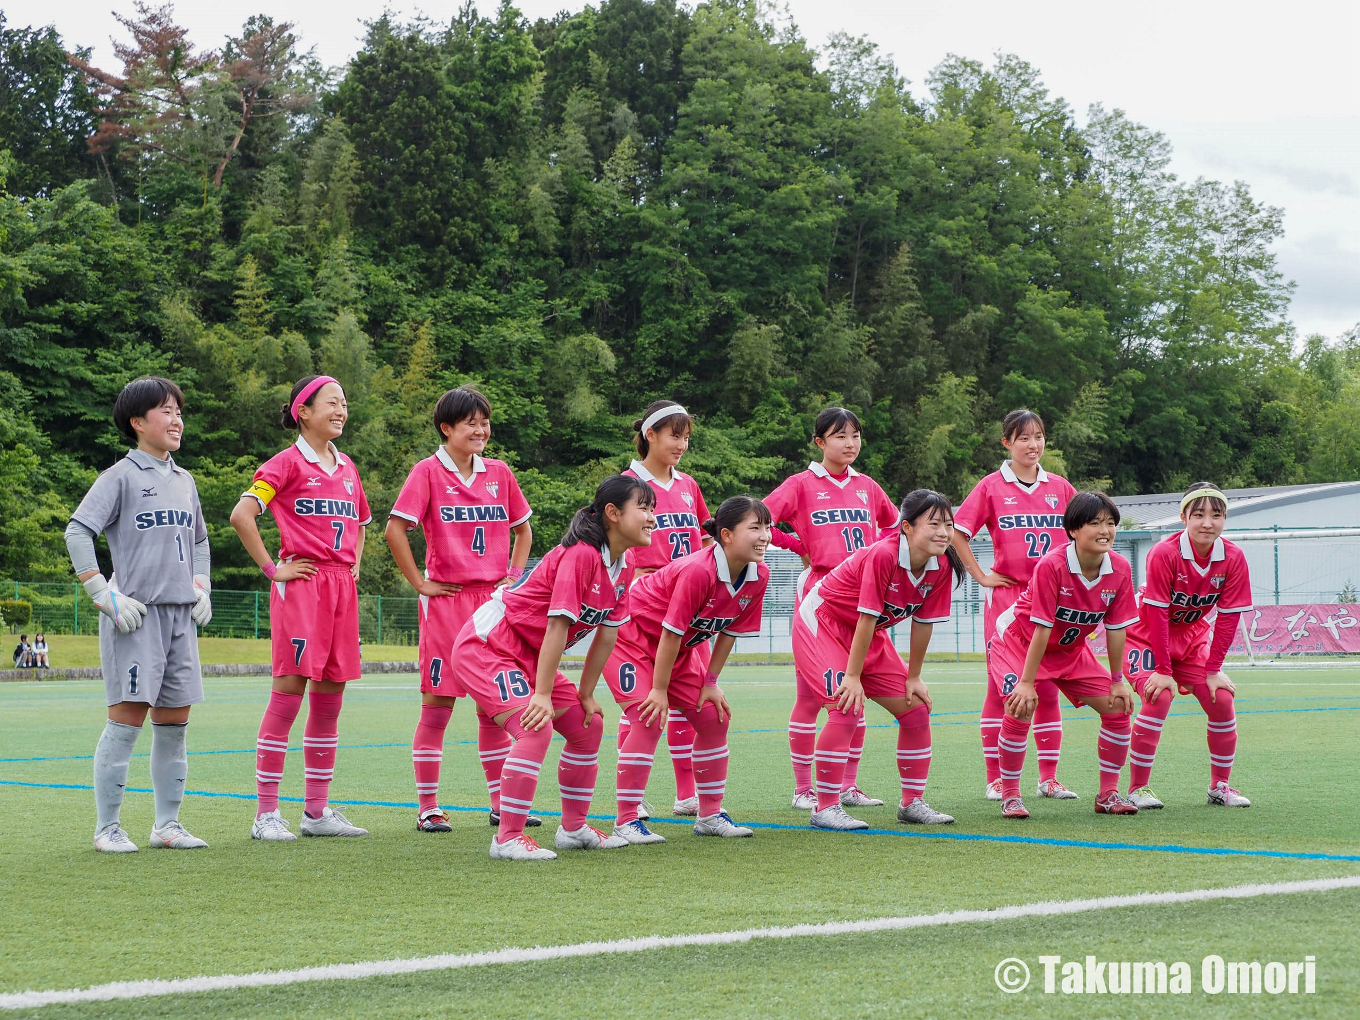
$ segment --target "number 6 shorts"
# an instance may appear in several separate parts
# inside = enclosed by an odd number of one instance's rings
[[[134,701],[158,708],[184,707],[204,700],[196,629],[191,617],[192,604],[149,605],[141,626],[129,634],[119,633],[113,621],[101,613],[99,624],[100,655],[108,705]]]
[[[349,567],[341,564],[317,563],[318,572],[309,578],[273,583],[270,590],[270,618],[273,676],[301,675],[310,679],[344,682],[361,677],[357,588]]]

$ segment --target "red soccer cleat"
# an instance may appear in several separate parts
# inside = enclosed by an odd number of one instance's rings
[[[1007,798],[1003,801],[1002,808],[1002,817],[1012,819],[1027,819],[1031,815],[1025,807],[1021,798],[1017,796]]]
[[[1133,815],[1138,813],[1138,809],[1133,803],[1116,791],[1099,794],[1096,800],[1094,808],[1096,814]]]

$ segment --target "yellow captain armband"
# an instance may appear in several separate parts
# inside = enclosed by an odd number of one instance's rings
[[[243,495],[256,498],[263,506],[268,506],[276,494],[276,490],[266,482],[262,480],[255,480],[250,487]]]

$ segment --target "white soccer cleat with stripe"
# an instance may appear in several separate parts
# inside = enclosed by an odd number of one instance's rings
[[[138,847],[130,839],[124,830],[116,823],[111,823],[94,836],[94,846],[97,851],[108,853],[133,853],[138,852]]]
[[[698,795],[687,798],[678,798],[674,801],[672,814],[676,816],[687,817],[693,817],[697,816],[698,810]]]
[[[841,806],[850,807],[869,807],[882,806],[886,803],[880,799],[871,797],[855,786],[840,792],[839,798]]]
[[[931,808],[923,799],[918,797],[909,804],[897,808],[897,817],[899,821],[917,824],[937,825],[954,823],[955,818]]]
[[[551,850],[541,847],[531,838],[522,834],[502,843],[493,838],[490,847],[490,858],[500,860],[553,860],[557,858],[557,854]]]
[[[665,837],[648,829],[641,819],[638,819],[621,825],[615,825],[613,835],[623,839],[630,844],[639,845],[659,844],[667,841]]]
[[[340,812],[327,807],[323,811],[321,817],[315,819],[304,813],[300,826],[301,835],[311,837],[355,837],[369,835],[368,830],[354,825]]]
[[[1231,788],[1226,781],[1221,781],[1208,790],[1207,803],[1215,806],[1238,807],[1251,807],[1251,801],[1236,790]]]
[[[816,810],[812,813],[810,819],[811,825],[815,828],[839,831],[847,831],[869,829],[869,823],[850,816],[839,803],[825,809]]]
[[[1065,787],[1062,783],[1055,779],[1042,780],[1038,783],[1037,792],[1040,797],[1055,799],[1079,799],[1079,795]]]
[[[629,845],[629,841],[622,836],[605,833],[587,824],[574,831],[569,831],[559,825],[554,840],[554,846],[560,850],[580,849],[584,850],[621,848]]]
[[[817,809],[817,798],[815,792],[811,791],[795,792],[792,802],[792,808],[796,810],[812,811]]]
[[[151,830],[150,839],[150,845],[154,848],[189,849],[205,848],[209,845],[203,840],[190,834],[178,820],[172,820],[165,825]]]
[[[1164,809],[1164,804],[1155,794],[1150,787],[1146,785],[1135,790],[1130,790],[1127,799],[1136,807],[1141,810],[1156,809]]]
[[[986,800],[991,801],[1002,801],[1002,780],[999,778],[988,783],[984,789],[984,795]]]
[[[725,811],[711,816],[701,817],[696,820],[694,831],[696,835],[705,836],[713,836],[725,838],[753,837],[753,830],[743,826],[736,825]]]
[[[251,838],[256,840],[286,842],[296,841],[297,835],[290,831],[289,825],[279,812],[275,810],[258,816],[252,825]]]

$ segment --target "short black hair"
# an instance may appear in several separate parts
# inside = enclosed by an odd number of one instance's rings
[[[145,416],[149,411],[161,406],[169,399],[173,399],[182,411],[185,401],[183,392],[172,380],[159,376],[143,376],[129,382],[121,391],[115,401],[113,413],[115,423],[120,432],[128,439],[135,441],[137,436],[131,425],[132,418]]]
[[[1106,513],[1111,516],[1115,525],[1119,524],[1121,517],[1118,507],[1108,495],[1095,491],[1084,491],[1074,494],[1068,504],[1063,516],[1063,526],[1070,539],[1075,531],[1096,520],[1101,514]]]
[[[1042,418],[1032,410],[1021,408],[1009,412],[1004,418],[1002,424],[1002,435],[1004,439],[1011,440],[1028,428],[1036,426],[1040,432],[1046,436],[1046,430]]]
[[[446,391],[437,401],[433,416],[434,425],[442,443],[446,440],[441,428],[443,424],[455,425],[479,413],[490,419],[493,412],[488,398],[473,386],[463,386]]]
[[[824,440],[826,436],[840,431],[848,424],[855,432],[862,432],[861,422],[855,413],[847,408],[836,406],[827,408],[820,412],[815,420],[813,436]]]

